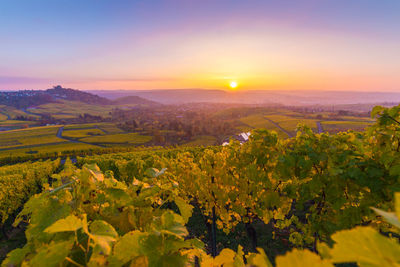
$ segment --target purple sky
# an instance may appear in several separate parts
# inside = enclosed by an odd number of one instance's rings
[[[241,89],[301,89],[326,90],[400,91],[400,1],[371,0],[258,1],[194,0],[158,1],[40,0],[5,0],[0,2],[0,89],[44,89],[56,84],[82,89],[226,88],[231,81],[236,81]]]

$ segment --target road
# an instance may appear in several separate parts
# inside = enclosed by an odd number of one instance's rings
[[[105,146],[97,144],[93,144],[91,143],[85,142],[71,138],[63,136],[62,135],[64,128],[64,126],[61,126],[58,130],[56,135],[57,137],[62,139],[67,140],[74,143],[79,143],[91,145],[101,147],[105,147]]]
[[[288,135],[290,138],[294,136],[289,132],[281,127],[280,125],[269,119],[265,117],[265,119],[272,123],[274,125]]]

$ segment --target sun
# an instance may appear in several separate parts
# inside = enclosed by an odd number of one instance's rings
[[[236,81],[231,81],[229,85],[231,89],[236,89],[238,85]]]

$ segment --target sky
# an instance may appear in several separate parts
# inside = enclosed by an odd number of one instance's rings
[[[0,90],[29,89],[45,89],[57,84],[78,89],[175,89],[188,88],[227,89],[234,80],[242,90],[262,89],[273,90],[322,90],[385,91],[400,92],[400,0],[219,0],[166,0],[162,1],[144,0],[34,0],[0,0]]]

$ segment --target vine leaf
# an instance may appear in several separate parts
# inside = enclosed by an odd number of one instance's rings
[[[179,197],[175,197],[174,201],[178,207],[185,224],[187,223],[189,219],[192,215],[193,206],[189,204],[186,203],[183,199]]]
[[[71,231],[75,231],[81,228],[82,228],[83,224],[82,225],[82,220],[77,217],[74,215],[70,215],[64,219],[61,219],[57,221],[50,226],[45,229],[44,231],[48,233],[66,232]]]
[[[355,229],[340,231],[331,236],[336,243],[333,247],[331,253],[333,262],[338,263],[342,263],[357,262],[361,267],[366,266],[397,266],[400,261],[400,246],[397,241],[379,234],[376,230],[371,227],[356,227]]]
[[[290,252],[286,254],[283,256],[278,256],[276,259],[276,266],[279,267],[296,267],[311,266],[332,267],[334,266],[330,261],[321,259],[317,254],[315,254],[308,250],[303,250],[295,249]]]

